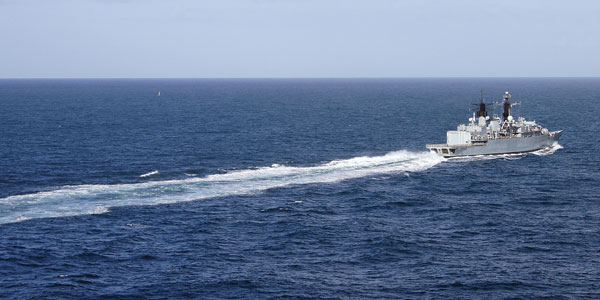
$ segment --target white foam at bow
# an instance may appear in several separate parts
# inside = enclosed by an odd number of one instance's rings
[[[556,142],[550,147],[544,148],[537,151],[531,152],[534,154],[539,156],[543,156],[552,154],[556,151],[564,148],[557,142]]]
[[[35,218],[69,216],[87,214],[104,213],[111,207],[130,205],[150,205],[188,201],[214,197],[227,196],[251,193],[288,185],[333,182],[381,173],[410,172],[425,170],[445,160],[433,153],[425,152],[411,152],[402,150],[375,157],[358,157],[342,160],[336,160],[321,165],[305,167],[294,167],[274,164],[270,167],[233,171],[223,174],[215,174],[200,178],[191,178],[180,180],[167,180],[130,184],[65,186],[56,190],[8,197],[0,199],[0,224],[20,221]]]

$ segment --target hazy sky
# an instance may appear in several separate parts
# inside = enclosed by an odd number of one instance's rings
[[[0,0],[0,78],[55,77],[439,77],[468,76],[600,76],[600,1],[566,0],[471,1],[395,0],[195,0]]]

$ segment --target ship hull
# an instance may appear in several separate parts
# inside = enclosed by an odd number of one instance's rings
[[[562,130],[548,133],[549,134],[527,137],[517,137],[502,139],[495,139],[476,145],[429,145],[426,147],[441,156],[446,157],[458,157],[469,156],[506,154],[531,152],[553,146],[559,139],[562,134]]]

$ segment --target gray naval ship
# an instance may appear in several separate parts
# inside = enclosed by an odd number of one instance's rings
[[[531,152],[553,146],[560,138],[562,130],[550,132],[547,128],[543,128],[534,121],[527,121],[520,116],[516,121],[511,114],[511,107],[516,104],[510,102],[511,95],[506,91],[501,104],[503,108],[502,120],[495,114],[490,118],[486,109],[486,105],[483,101],[483,94],[479,104],[479,111],[473,113],[473,117],[469,119],[469,123],[457,125],[457,130],[447,131],[447,144],[429,144],[425,147],[443,157],[455,157],[481,155],[490,155]]]

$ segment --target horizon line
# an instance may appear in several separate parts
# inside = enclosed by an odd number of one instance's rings
[[[600,78],[600,76],[413,76],[397,76],[399,77],[385,76],[378,77],[374,76],[367,76],[330,77],[288,77],[282,76],[284,77],[0,77],[0,80],[83,80],[87,79],[91,80],[132,79],[181,79],[228,80],[242,80],[287,79],[591,79]]]

